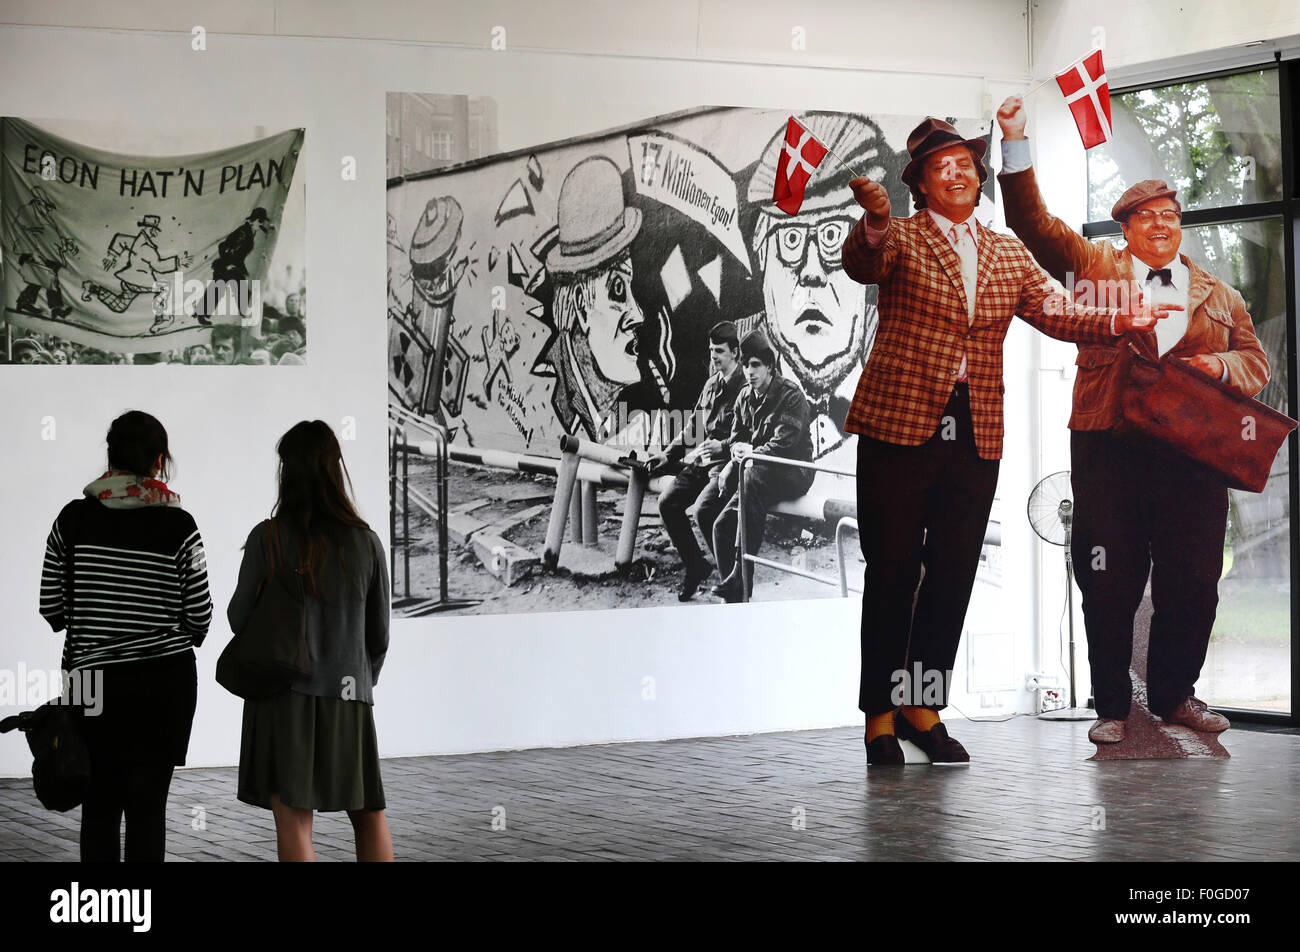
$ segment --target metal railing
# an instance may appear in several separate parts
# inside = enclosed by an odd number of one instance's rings
[[[399,406],[389,405],[390,538],[390,578],[394,596],[397,588],[397,550],[401,547],[403,556],[402,598],[393,597],[392,606],[395,612],[407,616],[417,616],[469,607],[479,601],[449,598],[448,574],[449,462],[449,436],[446,426]],[[436,522],[438,549],[438,597],[422,598],[411,594],[410,577],[410,506],[412,502]],[[434,459],[436,499],[410,485],[408,460],[411,453]],[[412,427],[426,438],[412,442],[409,437]],[[399,507],[401,511],[401,532],[399,536],[397,523]]]
[[[840,587],[842,596],[848,595],[847,572],[844,562],[843,533],[849,522],[852,528],[857,529],[856,519],[846,515],[839,520],[836,527],[836,545],[839,564],[839,578],[831,578],[801,569],[791,564],[764,558],[747,552],[746,537],[746,475],[750,467],[756,463],[781,466],[856,478],[856,473],[845,470],[798,460],[751,453],[740,458],[737,482],[738,507],[737,516],[737,557],[739,561],[742,601],[748,603],[750,596],[748,574],[745,569],[745,563],[761,565],[828,585]]]
[[[742,601],[748,602],[751,594],[744,566],[746,562],[771,568],[831,586],[839,586],[843,598],[851,592],[861,594],[862,589],[848,584],[844,539],[847,532],[859,530],[855,502],[827,499],[824,506],[826,522],[835,516],[832,508],[838,509],[841,515],[836,524],[835,538],[838,567],[838,579],[803,570],[791,564],[763,558],[746,551],[745,528],[745,491],[747,470],[755,463],[783,466],[850,477],[856,480],[857,473],[803,461],[758,454],[749,454],[741,457],[737,486],[738,502],[737,549],[741,572]],[[985,531],[984,544],[1001,546],[1001,527],[998,521],[990,520]],[[772,507],[772,511],[780,512],[780,504]],[[844,509],[851,509],[853,514],[848,514]]]

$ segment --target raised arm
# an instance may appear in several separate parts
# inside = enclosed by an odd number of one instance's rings
[[[1068,286],[1068,274],[1077,276],[1088,272],[1102,251],[1048,211],[1040,193],[1030,159],[1028,140],[1025,135],[1026,117],[1021,96],[1011,96],[1003,103],[996,116],[1002,131],[1003,170],[997,177],[1002,190],[1006,223],[1048,274]]]
[[[859,222],[849,233],[842,248],[842,264],[846,274],[859,283],[879,285],[888,281],[898,257],[899,247],[896,241],[897,229],[890,227],[890,200],[884,186],[866,177],[857,177],[848,182],[856,201],[865,211]]]

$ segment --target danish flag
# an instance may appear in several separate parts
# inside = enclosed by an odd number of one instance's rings
[[[773,200],[777,207],[791,215],[797,214],[803,201],[806,187],[813,174],[828,153],[828,149],[792,116],[788,121],[784,145],[778,159],[774,184]]]
[[[1108,85],[1102,58],[1102,52],[1098,49],[1056,76],[1056,81],[1074,118],[1085,149],[1089,149],[1112,139],[1111,114]]]

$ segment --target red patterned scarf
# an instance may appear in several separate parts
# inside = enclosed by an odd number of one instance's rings
[[[141,477],[133,473],[109,469],[97,479],[85,486],[83,492],[85,496],[98,499],[106,506],[113,508],[136,508],[148,506],[181,506],[180,495],[168,489],[164,482],[154,478]]]

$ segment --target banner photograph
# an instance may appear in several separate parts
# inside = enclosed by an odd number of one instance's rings
[[[910,197],[900,178],[915,117],[708,107],[646,119],[618,129],[421,171],[412,156],[419,132],[402,139],[394,114],[416,97],[390,94],[387,268],[394,542],[407,538],[394,589],[409,583],[411,612],[421,612],[436,591],[441,610],[540,611],[705,601],[738,563],[739,475],[729,462],[735,442],[793,463],[755,463],[747,478],[745,553],[788,562],[796,572],[760,571],[756,589],[742,594],[762,601],[838,594],[840,549],[856,553],[854,538],[837,548],[839,520],[853,513],[857,437],[844,431],[848,407],[875,338],[877,288],[849,279],[840,263],[841,246],[861,212],[847,183],[858,173],[885,182],[900,210]],[[742,365],[754,353],[767,354],[767,381],[750,381]],[[988,138],[990,123],[954,119],[965,135]],[[983,189],[977,216],[992,219],[992,183]],[[761,391],[752,417],[736,410]]]
[[[0,245],[3,249],[3,334],[0,361],[12,363],[303,363],[305,340],[302,287],[272,290],[278,259],[295,262],[301,275],[304,243],[301,213],[286,236],[283,213],[295,190],[301,208],[302,186],[294,180],[305,131],[298,128],[213,151],[182,155],[124,154],[84,145],[23,119],[3,118],[0,170]]]

